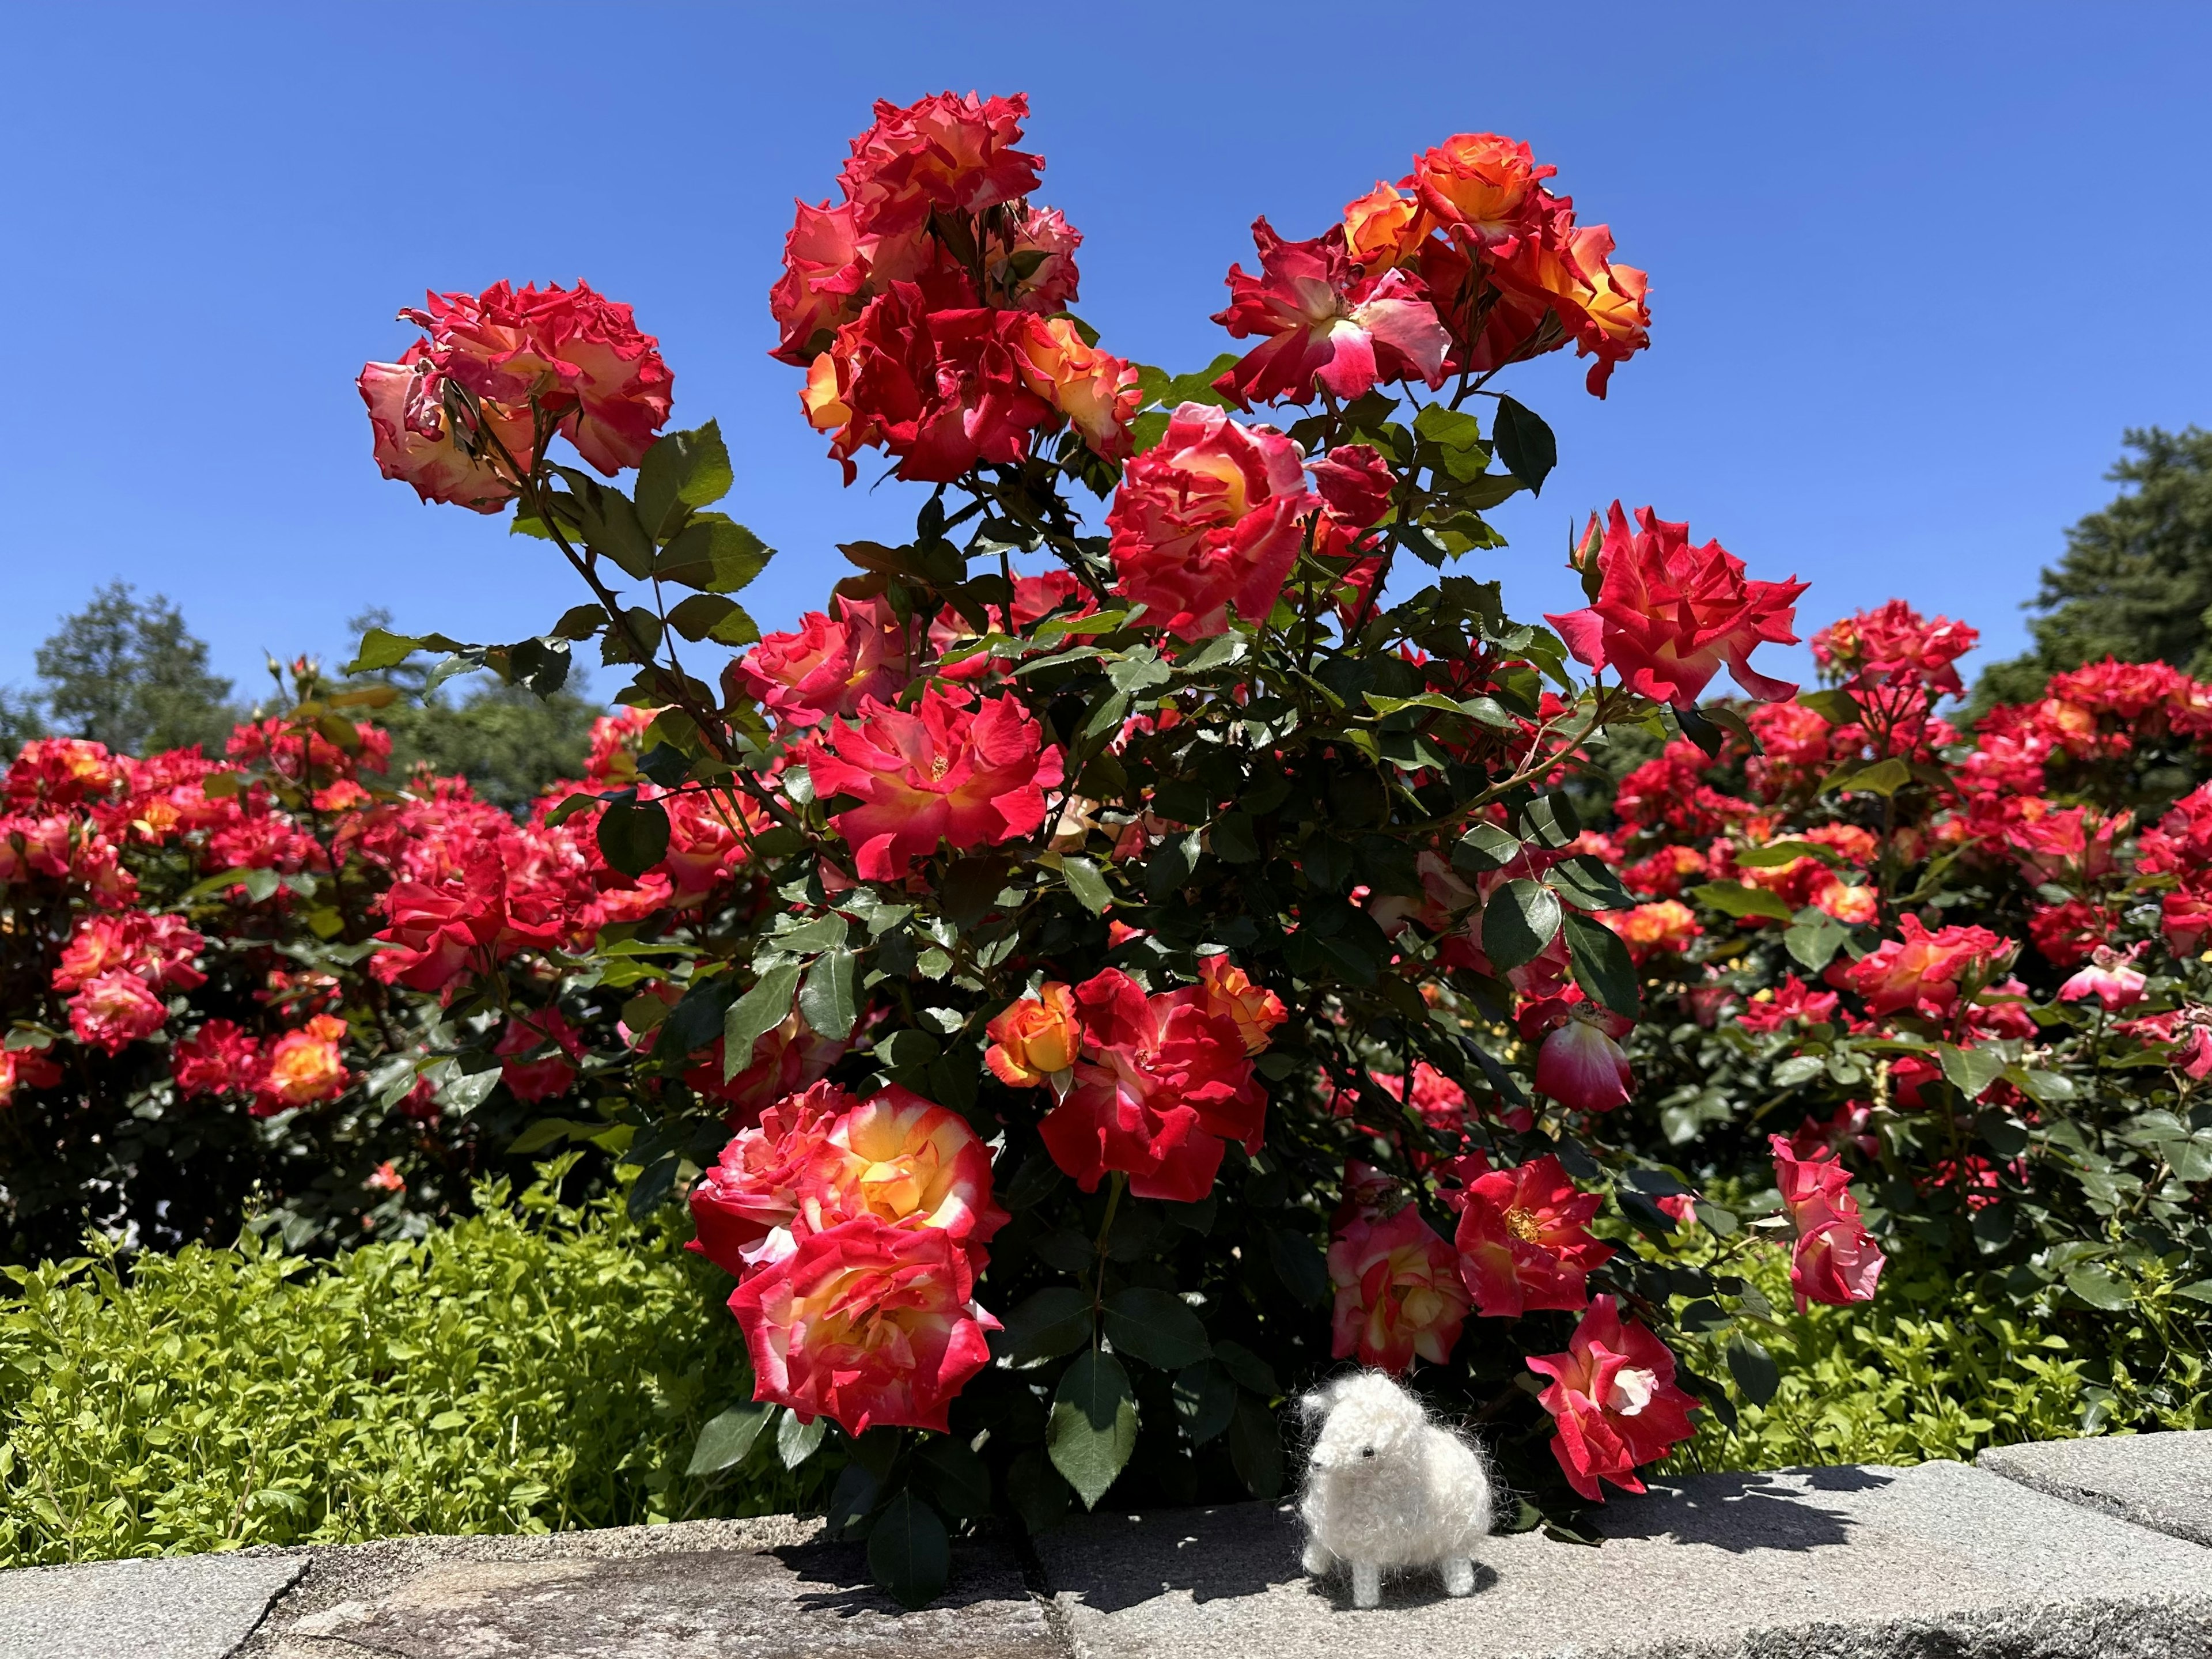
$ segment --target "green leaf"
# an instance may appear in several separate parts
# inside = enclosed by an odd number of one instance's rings
[[[1309,1237],[1287,1227],[1272,1226],[1267,1229],[1266,1240],[1269,1261],[1281,1283],[1297,1300],[1309,1306],[1317,1305],[1329,1295],[1330,1281],[1325,1258]]]
[[[1256,862],[1261,854],[1252,817],[1243,812],[1232,811],[1217,820],[1212,827],[1209,838],[1210,851],[1224,863],[1235,865]]]
[[[695,430],[665,434],[648,448],[641,464],[635,488],[637,512],[641,523],[657,536],[666,534],[677,507],[703,507],[721,498],[734,483],[733,469],[717,422],[713,419]]]
[[[1690,897],[1735,918],[1764,917],[1787,922],[1793,921],[1795,914],[1782,898],[1768,890],[1729,881],[1703,884],[1690,890]]]
[[[2130,1288],[2104,1267],[2084,1263],[2068,1269],[2064,1275],[2066,1285],[2080,1298],[2093,1306],[2108,1311],[2121,1311],[2133,1305]]]
[[[1540,493],[1542,483],[1557,464],[1557,447],[1554,434],[1542,418],[1510,397],[1501,397],[1492,431],[1500,460],[1534,493]]]
[[[701,592],[691,594],[671,608],[666,620],[684,638],[696,642],[705,640],[741,608],[733,600],[719,593]]]
[[[1985,1048],[1962,1048],[1948,1043],[1939,1043],[1936,1051],[1944,1076],[1970,1101],[1975,1100],[1996,1081],[2004,1068],[2005,1061],[1998,1054]]]
[[[688,1477],[701,1477],[716,1474],[741,1462],[751,1449],[770,1415],[769,1407],[748,1403],[732,1407],[708,1421],[702,1428],[685,1473]]]
[[[1018,1455],[1009,1468],[1006,1480],[1006,1496],[1027,1531],[1033,1534],[1047,1530],[1066,1517],[1071,1495],[1067,1484],[1054,1470],[1040,1448],[1030,1446]]]
[[[784,1020],[791,1012],[800,971],[798,963],[787,963],[765,971],[752,988],[731,1006],[723,1023],[724,1076],[726,1082],[750,1064],[754,1046],[761,1037]]]
[[[569,1137],[573,1130],[581,1129],[594,1133],[603,1126],[597,1124],[578,1124],[564,1118],[550,1117],[534,1121],[511,1142],[507,1150],[509,1156],[524,1156],[541,1151]]]
[[[753,532],[719,514],[701,514],[663,549],[653,562],[653,573],[660,580],[712,592],[725,593],[738,591],[751,582],[773,554]]]
[[[923,1607],[942,1593],[950,1572],[950,1545],[946,1528],[934,1510],[906,1489],[895,1493],[876,1518],[869,1535],[867,1551],[870,1571],[875,1582],[909,1610]]]
[[[1574,977],[1590,1000],[1632,1019],[1640,1015],[1640,999],[1637,972],[1624,942],[1607,927],[1578,914],[1569,913],[1563,918]]]
[[[1752,1404],[1764,1406],[1774,1399],[1779,1382],[1778,1367],[1764,1346],[1748,1336],[1739,1334],[1730,1339],[1725,1350],[1729,1369],[1744,1398]]]
[[[1849,937],[1850,928],[1824,912],[1799,919],[1785,930],[1782,939],[1787,953],[1810,973],[1824,969]]]
[[[1006,1316],[999,1345],[1015,1365],[1018,1366],[1072,1352],[1090,1342],[1092,1333],[1090,1294],[1070,1286],[1054,1286],[1032,1294]]]
[[[1812,857],[1833,867],[1844,862],[1832,848],[1802,840],[1787,840],[1738,851],[1732,860],[1738,867],[1768,868],[1789,865],[1803,857]]]
[[[1821,786],[1820,793],[1838,790],[1869,793],[1887,798],[1912,779],[1911,770],[1905,762],[1893,756],[1865,768],[1828,778]]]
[[[1866,711],[1849,692],[1839,689],[1801,691],[1794,700],[1800,705],[1808,708],[1833,725],[1841,726],[1863,723]]]
[[[1139,1414],[1127,1374],[1116,1359],[1099,1350],[1091,1349],[1079,1355],[1061,1378],[1047,1424],[1047,1449],[1053,1464],[1089,1509],[1093,1509],[1127,1464],[1136,1443]]]
[[[597,842],[606,863],[623,875],[638,878],[665,858],[672,833],[667,810],[657,801],[616,801],[608,803],[597,827]]]
[[[1211,1350],[1206,1331],[1195,1312],[1171,1291],[1149,1287],[1134,1287],[1118,1291],[1104,1305],[1104,1334],[1118,1353],[1124,1353],[1161,1370],[1179,1371],[1208,1357]]]
[[[915,1462],[938,1505],[946,1512],[963,1518],[980,1518],[992,1512],[992,1483],[989,1468],[965,1440],[934,1434],[925,1440],[916,1453]]]
[[[1534,960],[1559,932],[1562,914],[1559,898],[1550,889],[1534,880],[1516,878],[1496,891],[1481,911],[1481,938],[1484,952],[1495,972],[1502,974]]]
[[[569,501],[574,507],[585,540],[592,550],[611,560],[629,576],[642,580],[651,574],[653,563],[653,544],[641,524],[631,500],[619,490],[568,469],[560,470],[575,491]]]
[[[1284,1461],[1279,1426],[1273,1414],[1250,1395],[1240,1395],[1229,1428],[1229,1444],[1232,1466],[1254,1498],[1265,1501],[1273,1500],[1282,1490]]]
[[[855,958],[852,951],[840,947],[821,956],[808,972],[798,1000],[799,1011],[809,1027],[823,1037],[841,1042],[850,1035],[856,1019],[855,985]]]
[[[1267,1363],[1242,1345],[1231,1340],[1224,1340],[1214,1344],[1214,1358],[1240,1386],[1263,1398],[1271,1398],[1280,1392],[1274,1373]]]
[[[1210,1359],[1187,1368],[1176,1377],[1171,1395],[1185,1434],[1194,1445],[1205,1444],[1227,1430],[1238,1397],[1236,1382],[1220,1364]]]
[[[1112,903],[1112,895],[1103,875],[1091,859],[1077,856],[1066,856],[1061,859],[1060,872],[1063,882],[1075,898],[1094,915],[1103,913]]]
[[[380,672],[399,665],[413,653],[422,650],[457,651],[466,648],[443,635],[402,636],[377,627],[365,633],[355,659],[339,672],[348,676]]]
[[[805,1463],[820,1446],[826,1434],[828,1419],[817,1417],[811,1423],[802,1423],[795,1413],[786,1409],[778,1421],[776,1441],[779,1457],[787,1469],[796,1469]]]
[[[1570,902],[1586,910],[1626,910],[1636,908],[1640,902],[1626,889],[1616,872],[1592,854],[1576,854],[1546,872],[1546,880]]]
[[[1454,867],[1470,873],[1481,873],[1504,867],[1522,854],[1523,847],[1520,840],[1501,827],[1489,823],[1476,823],[1455,844],[1451,856]]]

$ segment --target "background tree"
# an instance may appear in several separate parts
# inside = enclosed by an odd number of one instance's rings
[[[2034,648],[2018,658],[1989,666],[1976,686],[1974,709],[2036,697],[2049,676],[2112,656],[2125,661],[2162,660],[2197,678],[2212,669],[2212,432],[2192,426],[2176,434],[2155,427],[2127,430],[2124,442],[2134,453],[2118,463],[2106,477],[2131,488],[2102,510],[2085,517],[2067,532],[2067,550],[2057,565],[2046,568],[2031,609],[2044,612],[2029,623]]]
[[[99,588],[83,610],[67,617],[35,653],[44,723],[60,734],[91,738],[118,752],[138,755],[198,743],[216,756],[239,714],[229,705],[232,683],[209,672],[209,647],[190,632],[178,608],[162,594],[141,601],[131,586],[118,580]],[[38,735],[25,721],[40,721],[40,711],[17,699],[0,709],[0,720],[23,727],[22,737]]]
[[[479,685],[457,704],[445,697],[433,680],[433,659],[418,653],[392,667],[356,678],[394,684],[403,698],[377,712],[376,720],[392,733],[392,776],[398,779],[420,763],[439,773],[466,776],[478,796],[511,812],[520,812],[558,779],[579,776],[586,766],[592,724],[605,710],[598,702],[563,690],[542,697],[520,686]],[[389,628],[392,614],[379,606],[350,619],[348,632],[356,640],[374,628]]]

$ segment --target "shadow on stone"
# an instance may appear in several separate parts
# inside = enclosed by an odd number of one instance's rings
[[[806,1613],[845,1617],[872,1614],[900,1615],[904,1609],[873,1582],[863,1546],[855,1544],[805,1544],[767,1552],[790,1571],[793,1606]],[[1006,1590],[996,1560],[988,1562],[977,1546],[963,1540],[953,1546],[951,1573],[945,1589],[930,1606],[951,1612],[1001,1599]]]
[[[1039,1540],[1041,1553],[1050,1546],[1057,1586],[1102,1613],[1115,1613],[1179,1591],[1197,1603],[1250,1596],[1307,1578],[1299,1560],[1303,1534],[1289,1506],[1243,1505],[1153,1512],[1146,1516],[1095,1515]],[[1344,1587],[1345,1605],[1349,1606],[1348,1582]]]
[[[1606,1538],[1622,1540],[1670,1538],[1678,1542],[1705,1544],[1734,1553],[1766,1550],[1803,1551],[1850,1541],[1850,1523],[1844,1512],[1817,1505],[1801,1486],[1786,1484],[1768,1474],[1706,1475],[1680,1486],[1654,1484],[1650,1498],[1623,1500],[1599,1513],[1598,1523]],[[1838,1492],[1866,1492],[1888,1484],[1875,1479],[1824,1488]],[[1818,1480],[1805,1480],[1803,1484],[1820,1490]]]
[[[1411,1570],[1385,1577],[1382,1583],[1382,1608],[1411,1608],[1479,1598],[1498,1583],[1498,1573],[1479,1560],[1474,1566],[1474,1587],[1472,1597],[1452,1598],[1444,1594],[1438,1573],[1433,1569]],[[1313,1590],[1337,1611],[1355,1613],[1365,1611],[1353,1607],[1349,1574],[1341,1572],[1313,1582]]]

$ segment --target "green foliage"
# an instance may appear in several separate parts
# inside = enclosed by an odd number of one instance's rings
[[[1779,1389],[1767,1405],[1741,1404],[1733,1429],[1710,1415],[1700,1419],[1700,1434],[1664,1467],[1671,1473],[1853,1463],[1907,1464],[1936,1459],[1970,1461],[1984,1447],[2109,1432],[2212,1427],[2212,1388],[2201,1356],[2168,1346],[2162,1334],[2133,1321],[2116,1324],[2042,1318],[1995,1286],[1966,1287],[1907,1252],[1870,1304],[1784,1312],[1765,1340],[1780,1364]],[[1760,1251],[1745,1273],[1778,1310],[1790,1306],[1786,1252],[1771,1248]]]
[[[325,1263],[276,1253],[246,1236],[236,1247],[124,1256],[106,1247],[80,1261],[7,1270],[15,1291],[0,1311],[0,1566],[264,1545],[344,1542],[405,1534],[514,1533],[647,1522],[696,1514],[771,1513],[817,1503],[831,1458],[788,1474],[763,1436],[710,1474],[685,1474],[702,1425],[751,1390],[738,1330],[712,1308],[713,1273],[664,1233],[641,1230],[608,1202],[568,1208],[543,1184],[511,1200],[498,1185],[478,1194],[482,1212],[418,1242],[368,1244]]]
[[[2038,696],[2046,677],[2112,656],[2126,662],[2162,660],[2197,677],[2212,671],[2212,432],[2192,426],[2176,434],[2154,427],[2127,430],[2124,443],[2136,453],[2116,465],[2106,477],[2133,488],[2067,531],[2067,550],[2056,566],[2046,568],[2033,607],[2045,613],[2030,622],[2035,648],[2019,658],[1988,667],[1976,687],[1975,709]]]
[[[163,595],[140,601],[131,585],[118,580],[99,588],[83,610],[67,617],[35,653],[46,723],[59,734],[93,739],[119,753],[140,754],[198,743],[216,756],[239,714],[228,704],[232,684],[208,672],[208,646],[189,632],[178,609]],[[38,711],[18,705],[13,723],[21,726],[26,711],[35,720]],[[0,733],[17,742],[40,732],[28,730]]]
[[[459,702],[441,695],[430,682],[433,670],[418,654],[409,653],[354,678],[392,684],[403,693],[399,700],[375,712],[374,720],[392,735],[392,777],[403,779],[419,767],[468,779],[477,796],[518,816],[556,781],[577,777],[586,767],[592,724],[605,711],[599,703],[563,688],[542,696],[519,684],[478,685]],[[348,632],[356,637],[389,627],[391,613],[378,607],[349,621]]]

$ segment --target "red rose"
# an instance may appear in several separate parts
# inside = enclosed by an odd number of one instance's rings
[[[423,501],[459,504],[482,513],[500,512],[515,494],[512,480],[493,450],[473,455],[457,441],[453,416],[443,402],[444,378],[427,358],[426,347],[418,341],[395,363],[367,363],[356,380],[372,422],[374,458],[384,477],[410,483]],[[529,412],[489,403],[480,405],[482,418],[517,467],[532,465],[533,433]]]
[[[1796,643],[1790,627],[1803,582],[1747,581],[1743,563],[1713,541],[1693,550],[1687,542],[1687,525],[1658,520],[1650,507],[1637,512],[1641,531],[1633,534],[1617,501],[1595,560],[1601,583],[1596,604],[1580,611],[1546,617],[1577,659],[1595,670],[1613,666],[1628,689],[1679,707],[1692,707],[1724,661],[1737,684],[1755,698],[1778,702],[1794,696],[1796,687],[1761,676],[1749,666],[1749,653],[1759,642]]]
[[[1538,1401],[1557,1422],[1553,1452],[1572,1487],[1587,1500],[1601,1501],[1601,1478],[1629,1492],[1645,1490],[1635,1472],[1638,1466],[1657,1460],[1693,1432],[1687,1415],[1698,1403],[1674,1385],[1675,1358],[1656,1337],[1635,1322],[1620,1319],[1612,1296],[1595,1296],[1563,1353],[1528,1358],[1529,1370],[1553,1379]]]
[[[343,1060],[341,1045],[348,1030],[344,1021],[334,1016],[317,1013],[302,1028],[285,1033],[269,1048],[264,1073],[256,1087],[256,1097],[250,1109],[256,1116],[266,1116],[335,1097],[345,1089],[351,1077]]]
[[[1232,601],[1245,621],[1261,622],[1269,614],[1301,548],[1306,516],[1320,508],[1320,499],[1307,490],[1297,446],[1272,428],[1242,426],[1218,409],[1187,403],[1175,412],[1159,445],[1131,460],[1107,519],[1119,591],[1149,607],[1146,622],[1194,641],[1223,632]]]
[[[172,1072],[181,1091],[189,1097],[228,1092],[252,1093],[264,1070],[258,1042],[228,1019],[209,1019],[192,1037],[179,1041],[172,1049]]]
[[[1871,1299],[1887,1260],[1865,1230],[1856,1200],[1849,1191],[1850,1174],[1832,1157],[1802,1159],[1787,1136],[1769,1136],[1784,1211],[1796,1233],[1790,1277],[1801,1313],[1812,1300],[1838,1306]]]
[[[793,1253],[744,1279],[728,1302],[743,1328],[756,1373],[756,1400],[789,1407],[805,1423],[826,1415],[854,1437],[877,1425],[904,1425],[948,1432],[947,1408],[967,1381],[990,1362],[986,1333],[1000,1325],[972,1300],[973,1273],[965,1252],[943,1229],[900,1227],[866,1214],[800,1240]]]
[[[192,990],[205,982],[205,975],[192,965],[192,959],[204,948],[206,940],[177,915],[155,916],[136,910],[86,917],[61,953],[52,982],[55,990],[71,993],[102,973],[120,968],[138,975],[152,989]]]
[[[802,1187],[828,1139],[830,1129],[856,1102],[848,1092],[828,1083],[817,1083],[765,1109],[757,1125],[741,1133],[725,1146],[715,1165],[706,1171],[689,1197],[696,1237],[685,1246],[740,1278],[746,1276],[776,1229],[788,1230],[799,1214]]]
[[[19,1089],[33,1089],[51,1086],[61,1080],[61,1069],[52,1060],[36,1050],[0,1050],[0,1109],[11,1105]]]
[[[568,1093],[578,1076],[572,1061],[581,1060],[583,1048],[580,1035],[556,1007],[548,1007],[535,1012],[509,1018],[493,1051],[502,1059],[501,1079],[511,1093],[524,1103],[535,1103]]]
[[[1970,972],[1986,971],[2010,948],[1998,935],[1983,927],[1948,926],[1931,933],[1913,914],[1899,919],[1899,939],[1887,940],[1858,961],[1838,963],[1829,969],[1826,977],[1830,985],[1856,993],[1864,1001],[1868,1012],[1875,1018],[1908,1010],[1934,1020],[1948,1017],[1959,999],[1958,979]]]
[[[1466,1186],[1455,1238],[1458,1271],[1482,1316],[1512,1318],[1539,1310],[1575,1310],[1587,1305],[1586,1273],[1611,1258],[1614,1251],[1589,1234],[1587,1224],[1601,1206],[1599,1197],[1577,1191],[1556,1157],[1547,1155],[1519,1167],[1480,1174]]]
[[[1062,782],[1062,753],[1057,745],[1045,745],[1038,722],[1012,694],[968,702],[965,693],[949,694],[931,686],[909,713],[879,705],[868,706],[854,726],[836,722],[801,750],[817,796],[853,795],[862,804],[832,815],[832,823],[855,852],[858,872],[866,880],[896,881],[945,842],[958,851],[995,845],[1035,832],[1044,818],[1043,792]]]
[[[1318,386],[1341,402],[1358,398],[1380,381],[1421,380],[1432,388],[1442,385],[1449,337],[1419,279],[1399,269],[1364,278],[1351,262],[1341,226],[1307,242],[1285,242],[1261,216],[1252,228],[1263,270],[1255,277],[1233,264],[1226,280],[1232,294],[1230,306],[1212,319],[1236,338],[1264,336],[1266,340],[1213,383],[1242,407],[1279,398],[1302,404],[1313,401]]]
[[[1626,1055],[1617,1041],[1632,1028],[1632,1022],[1578,995],[1548,997],[1523,1009],[1518,1021],[1524,1040],[1547,1031],[1538,1054],[1534,1079],[1536,1088],[1572,1110],[1605,1111],[1625,1103],[1633,1093],[1633,1078]]]
[[[137,975],[125,969],[113,969],[93,977],[68,1001],[71,1026],[82,1042],[112,1054],[161,1029],[166,1018],[167,1008]]]
[[[1121,970],[1107,969],[1074,990],[1083,1024],[1083,1051],[1066,1098],[1043,1120],[1039,1131],[1055,1163],[1088,1193],[1109,1170],[1127,1173],[1132,1194],[1195,1203],[1210,1191],[1228,1138],[1258,1151],[1267,1099],[1256,1081],[1243,1035],[1233,1019],[1209,1012],[1204,990],[1195,986],[1150,996]]]
[[[1040,181],[1043,158],[1015,149],[1029,112],[1025,95],[960,98],[948,91],[902,107],[881,100],[875,105],[872,127],[855,139],[839,179],[854,208],[856,228],[868,235],[885,235],[920,230],[934,208],[968,216],[1026,196]]]
[[[783,720],[795,726],[810,725],[832,715],[852,717],[867,698],[888,702],[907,686],[915,672],[914,625],[898,618],[883,598],[854,600],[832,597],[832,613],[809,612],[801,618],[799,631],[770,634],[730,665],[726,678]]]
[[[1332,1322],[1332,1358],[1357,1357],[1360,1364],[1401,1374],[1417,1356],[1439,1364],[1445,1363],[1460,1334],[1468,1303],[1455,1274],[1453,1251],[1409,1204],[1384,1221],[1356,1217],[1343,1228],[1328,1252],[1328,1264],[1335,1294]]]
[[[639,464],[671,410],[672,380],[653,337],[636,329],[629,306],[608,300],[580,281],[573,289],[531,285],[519,291],[502,280],[476,296],[460,293],[428,295],[425,308],[401,312],[430,334],[428,356],[441,372],[478,397],[526,415],[531,405],[559,422],[559,428],[587,462],[609,477]]]

